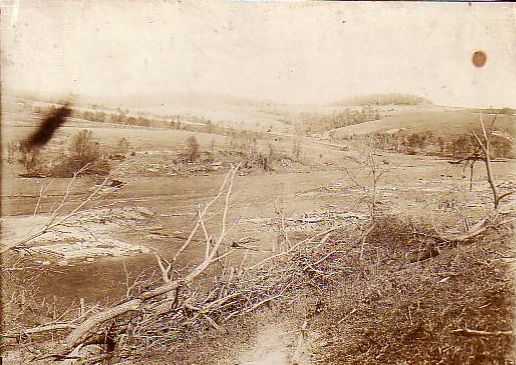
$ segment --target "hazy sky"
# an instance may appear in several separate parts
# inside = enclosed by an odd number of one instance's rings
[[[210,1],[90,1],[21,0],[2,3],[2,77],[4,86],[54,93],[71,92],[101,96],[121,96],[146,92],[207,92],[296,103],[335,101],[351,95],[382,92],[401,92],[422,95],[438,104],[468,106],[516,106],[516,4],[398,3],[313,3]],[[471,62],[472,53],[480,48],[489,58],[483,68],[475,68]]]

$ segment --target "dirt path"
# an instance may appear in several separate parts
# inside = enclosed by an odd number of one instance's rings
[[[287,323],[276,323],[274,324],[265,324],[259,330],[250,345],[237,350],[237,354],[233,360],[226,364],[239,365],[311,365],[309,345],[304,330],[291,330],[292,326]]]

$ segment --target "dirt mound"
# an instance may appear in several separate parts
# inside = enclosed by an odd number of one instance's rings
[[[371,231],[363,251],[363,259],[359,259],[360,247],[345,239],[346,230],[333,234],[327,242],[338,246],[330,251],[335,257],[327,262],[330,267],[349,268],[333,276],[334,286],[312,287],[289,303],[280,303],[253,316],[228,323],[186,344],[181,343],[172,355],[161,354],[163,359],[144,363],[167,364],[168,355],[184,364],[212,363],[223,365],[258,365],[329,364],[507,364],[512,363],[511,353],[514,342],[512,309],[514,302],[512,275],[510,265],[514,258],[514,250],[510,245],[511,231],[494,231],[469,245],[443,247],[437,256],[412,263],[407,256],[430,238],[413,234],[426,228],[421,225],[387,216]]]

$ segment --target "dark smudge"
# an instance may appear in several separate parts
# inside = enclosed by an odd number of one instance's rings
[[[42,121],[35,132],[26,140],[26,147],[30,148],[30,149],[44,146],[50,141],[56,130],[64,124],[66,120],[71,114],[72,110],[69,104],[66,104],[48,114]]]

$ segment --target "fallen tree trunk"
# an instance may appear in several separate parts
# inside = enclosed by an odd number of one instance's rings
[[[83,322],[74,330],[67,337],[64,344],[58,349],[58,353],[65,354],[73,350],[76,346],[80,344],[92,334],[91,331],[99,326],[98,325],[126,313],[133,311],[140,311],[141,309],[142,299],[133,299],[128,301],[94,315]]]

